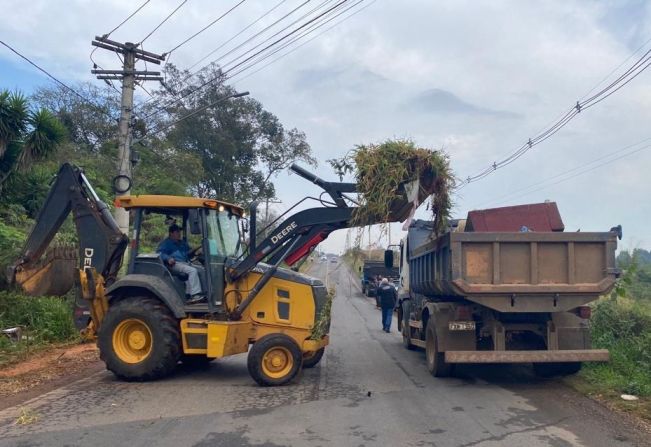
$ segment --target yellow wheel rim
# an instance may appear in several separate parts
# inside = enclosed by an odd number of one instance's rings
[[[290,373],[294,365],[294,360],[292,354],[287,348],[281,347],[273,347],[264,354],[262,361],[262,369],[265,375],[274,379],[279,379],[284,377]]]
[[[134,364],[142,361],[148,357],[152,349],[152,335],[150,330],[146,324],[141,320],[137,319],[128,319],[121,322],[114,330],[112,339],[114,351],[120,360],[126,363]]]

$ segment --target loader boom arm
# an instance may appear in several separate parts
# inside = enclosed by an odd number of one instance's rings
[[[95,268],[104,278],[108,284],[114,280],[119,270],[128,241],[127,236],[120,231],[107,206],[98,197],[80,168],[65,162],[61,167],[41,208],[18,261],[8,271],[9,281],[13,282],[17,270],[29,268],[42,256],[68,215],[72,212],[79,241],[79,269]]]

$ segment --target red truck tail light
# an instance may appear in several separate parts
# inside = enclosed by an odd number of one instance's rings
[[[583,319],[590,319],[591,317],[591,312],[592,310],[590,306],[581,306],[579,307],[578,308],[578,316]]]

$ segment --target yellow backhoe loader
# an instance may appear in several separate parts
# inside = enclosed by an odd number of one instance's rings
[[[79,297],[75,312],[76,322],[86,326],[87,336],[96,335],[101,357],[108,369],[121,379],[140,381],[161,378],[171,373],[179,363],[206,363],[217,358],[248,352],[248,368],[253,380],[264,386],[282,385],[292,380],[301,368],[312,367],[319,362],[328,343],[327,330],[316,335],[313,330],[319,319],[330,318],[322,312],[328,299],[328,292],[320,280],[280,267],[282,262],[293,266],[333,231],[349,227],[354,203],[347,194],[356,192],[356,184],[327,182],[295,165],[291,170],[325,190],[319,198],[307,197],[300,202],[316,201],[319,206],[292,213],[294,206],[265,230],[265,239],[256,244],[255,205],[251,210],[248,246],[244,249],[246,225],[242,208],[219,200],[188,197],[144,195],[119,197],[114,204],[129,211],[132,218],[131,240],[119,230],[106,205],[98,197],[80,168],[65,163],[61,168],[29,236],[21,257],[10,269],[9,278],[21,278],[16,274],[37,262],[68,215],[72,212],[79,239]],[[159,216],[158,222],[178,221],[184,239],[195,239],[198,245],[192,263],[197,270],[207,301],[196,304],[186,303],[184,275],[173,272],[154,249],[146,247],[141,239],[144,223],[153,216]],[[411,206],[406,201],[394,203],[392,220],[403,220],[408,214]],[[128,243],[130,247],[126,274],[118,276]]]

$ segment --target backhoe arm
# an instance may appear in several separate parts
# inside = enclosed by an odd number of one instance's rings
[[[128,239],[119,229],[106,204],[99,199],[80,168],[65,163],[61,167],[40,210],[20,257],[16,263],[9,268],[8,274],[10,283],[15,279],[17,271],[30,268],[43,254],[67,217],[72,211],[79,242],[79,268],[84,269],[95,268],[109,284],[114,280],[120,267]]]

